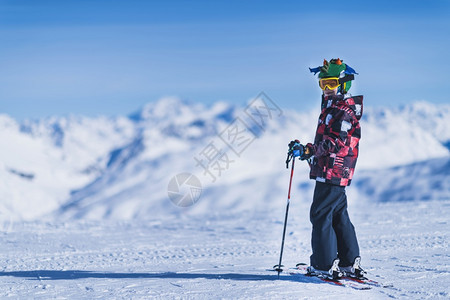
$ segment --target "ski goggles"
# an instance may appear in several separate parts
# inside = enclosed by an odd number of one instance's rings
[[[330,77],[328,78],[321,78],[319,81],[319,85],[322,90],[325,90],[327,86],[328,88],[328,89],[332,90],[337,88],[341,84],[339,78],[335,77]]]

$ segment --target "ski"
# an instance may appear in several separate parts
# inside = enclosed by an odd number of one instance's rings
[[[370,286],[385,288],[393,288],[393,284],[387,284],[383,283],[370,279],[366,277],[360,278],[356,278],[347,276],[343,276],[338,279],[342,282],[357,282],[358,284],[362,284]],[[299,263],[296,265],[296,269],[301,271],[306,272],[307,267],[307,263]]]
[[[286,272],[281,268],[277,265],[272,268],[267,270],[272,271],[277,271],[279,275],[280,272],[286,274],[286,273],[292,276],[304,276],[310,278],[315,278],[323,282],[343,287],[346,287],[358,290],[368,290],[372,288],[367,285],[356,282],[351,281],[343,282],[342,281],[329,278],[326,276],[318,276],[310,275],[306,273],[306,264],[300,264],[295,268],[289,268]]]
[[[343,287],[351,288],[357,290],[367,290],[371,289],[371,287],[367,285],[358,283],[352,281],[344,282],[339,279],[340,280],[331,279],[325,276],[320,276],[310,275],[306,273],[300,272],[298,272],[298,269],[290,269],[289,274],[295,276],[305,276],[311,278],[317,278],[317,279],[327,283]]]
[[[322,280],[322,281],[331,282],[338,282],[340,286],[349,287],[358,290],[367,290],[372,288],[369,286],[354,282],[350,281],[345,282],[345,283],[340,280],[340,278],[336,279],[337,278],[331,278],[326,275],[322,275],[320,274],[318,275],[308,274],[307,270],[308,266],[306,263],[299,263],[297,264],[296,265],[296,270],[300,271],[301,272],[306,276],[312,277],[316,277]]]
[[[389,283],[388,284],[376,281],[365,277],[361,278],[356,278],[345,276],[341,278],[343,279],[341,280],[346,280],[368,285],[383,288],[393,288],[393,284]]]

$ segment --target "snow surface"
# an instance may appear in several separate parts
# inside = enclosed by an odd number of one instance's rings
[[[208,107],[174,98],[165,98],[147,105],[133,114],[114,118],[73,116],[20,122],[0,114],[0,234],[2,249],[0,257],[4,267],[0,281],[0,298],[182,298],[295,298],[366,297],[370,299],[399,298],[449,298],[450,264],[448,249],[450,192],[450,105],[435,105],[421,101],[396,109],[365,107],[362,122],[361,152],[353,184],[347,189],[351,214],[360,242],[363,263],[372,278],[395,284],[393,289],[374,288],[368,291],[358,291],[322,283],[310,278],[281,276],[281,280],[266,270],[278,262],[289,172],[284,163],[288,141],[297,138],[305,143],[313,140],[319,111],[304,112],[286,111],[274,106],[269,117],[261,119],[250,113],[256,102],[252,102],[246,107],[236,107],[221,101]],[[292,267],[298,262],[308,262],[310,253],[310,227],[308,214],[314,183],[308,179],[308,165],[299,161],[296,165],[284,264]],[[190,172],[201,180],[201,195],[195,205],[185,208],[176,207],[168,198],[168,184],[176,174]],[[213,146],[228,158],[227,168],[219,172],[213,168],[207,174],[196,160],[212,154]],[[248,135],[231,146],[227,144],[236,124],[245,124]]]
[[[104,221],[78,221],[67,223],[31,222],[16,224],[0,237],[2,248],[0,253],[3,269],[0,273],[0,298],[41,299],[148,299],[281,299],[448,299],[450,292],[448,283],[450,279],[449,226],[450,200],[401,203],[355,203],[348,208],[357,231],[364,265],[372,279],[385,283],[393,283],[393,288],[376,288],[360,291],[328,284],[312,278],[282,274],[279,280],[274,272],[265,270],[278,263],[281,238],[283,209],[234,214],[218,211],[202,216],[161,217],[155,215],[145,222],[141,220],[120,222]],[[310,253],[310,225],[308,220],[309,200],[294,193],[290,211],[283,264],[294,267],[297,262],[308,262]]]

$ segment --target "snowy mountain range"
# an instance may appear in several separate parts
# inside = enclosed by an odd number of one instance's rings
[[[29,220],[47,218],[131,219],[138,218],[144,219],[156,215],[215,213],[225,210],[254,210],[284,206],[289,175],[284,163],[288,141],[297,138],[305,143],[313,140],[319,110],[297,112],[280,109],[273,103],[266,107],[257,98],[246,107],[238,107],[222,102],[207,106],[174,98],[163,98],[156,102],[150,103],[131,115],[111,118],[74,116],[45,118],[40,120],[19,122],[6,115],[0,115],[0,213],[11,215],[17,219]],[[437,199],[450,199],[450,105],[436,105],[425,102],[418,102],[398,109],[374,108],[366,105],[361,125],[362,135],[359,158],[354,183],[348,190],[350,201],[403,201]],[[196,204],[182,209],[174,204],[168,198],[168,183],[179,173],[192,173],[201,181],[201,195]],[[307,163],[300,162],[296,164],[294,197],[301,201],[310,201],[313,184],[308,178]]]

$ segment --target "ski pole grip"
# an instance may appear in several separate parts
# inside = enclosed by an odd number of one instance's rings
[[[286,169],[290,168],[289,167],[289,163],[291,158],[291,154],[292,153],[288,152],[286,162]]]

